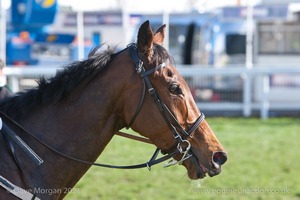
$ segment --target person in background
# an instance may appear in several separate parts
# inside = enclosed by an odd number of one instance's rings
[[[13,94],[6,85],[5,86],[3,82],[2,84],[3,80],[2,82],[0,77],[0,99],[1,100],[5,98],[13,96]],[[1,78],[3,75],[3,69],[5,66],[5,64],[1,58],[0,60],[0,76]]]

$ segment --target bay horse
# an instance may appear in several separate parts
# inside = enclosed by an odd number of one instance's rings
[[[212,176],[218,175],[221,171],[221,165],[227,161],[227,154],[197,107],[186,83],[174,66],[174,62],[169,54],[162,46],[165,34],[165,25],[161,26],[154,34],[148,20],[140,26],[137,37],[137,42],[130,45],[122,51],[115,53],[109,49],[99,52],[95,48],[86,60],[77,61],[58,71],[56,75],[48,80],[41,78],[37,87],[4,100],[0,104],[0,115],[3,122],[0,137],[0,199],[17,199],[18,193],[26,193],[27,197],[19,197],[25,199],[62,199],[86,172],[101,153],[117,131],[125,127],[129,127],[148,139],[160,150],[174,159],[168,166],[178,163],[184,165],[190,179],[201,179],[207,175]],[[25,148],[39,163],[32,162],[29,156],[23,152]],[[13,136],[6,136],[10,129]],[[147,165],[153,165],[153,158]],[[15,144],[21,142],[22,148]]]

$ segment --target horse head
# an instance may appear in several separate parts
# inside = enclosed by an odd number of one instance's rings
[[[170,153],[178,149],[180,153],[174,157],[179,163],[184,165],[188,172],[188,176],[192,179],[204,178],[207,173],[211,176],[218,175],[221,171],[221,165],[225,163],[227,159],[227,154],[204,118],[204,116],[199,110],[193,98],[190,90],[186,82],[176,69],[172,58],[162,46],[165,34],[165,25],[161,26],[154,34],[151,28],[148,20],[141,25],[138,33],[137,42],[131,51],[131,57],[135,65],[136,71],[132,76],[130,83],[131,87],[135,89],[128,93],[128,100],[126,104],[125,119],[126,123],[134,130],[151,140],[163,152]],[[145,89],[141,89],[143,84]]]
[[[227,161],[227,154],[204,118],[204,114],[200,112],[183,77],[179,74],[170,55],[162,46],[165,33],[165,26],[160,27],[154,35],[148,20],[139,29],[137,43],[130,45],[125,49],[117,53],[108,50],[98,54],[96,49],[92,51],[88,59],[72,63],[48,80],[41,78],[38,87],[16,95],[0,102],[0,116],[3,121],[0,137],[0,170],[2,187],[6,185],[5,190],[0,189],[0,199],[8,199],[17,190],[18,194],[29,193],[37,188],[58,190],[58,193],[52,194],[43,193],[29,194],[33,199],[36,195],[42,199],[61,199],[66,195],[65,188],[72,188],[88,169],[92,165],[113,168],[128,168],[128,166],[115,166],[102,164],[94,162],[117,131],[126,126],[148,138],[163,152],[167,153],[166,160],[173,156],[174,160],[165,166],[170,166],[178,163],[185,166],[191,179],[204,178],[206,174],[213,176],[221,173],[221,165]],[[18,156],[20,151],[23,151],[30,156]],[[39,162],[30,162],[30,157]],[[1,176],[9,177],[9,182]],[[21,148],[13,148],[15,144]],[[18,189],[11,190],[16,185]]]

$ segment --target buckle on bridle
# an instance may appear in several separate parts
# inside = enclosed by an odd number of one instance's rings
[[[155,93],[155,89],[153,88],[149,88],[148,90],[149,94],[153,95]]]
[[[138,74],[139,73],[140,74],[142,70],[143,64],[143,63],[140,59],[138,65],[136,65],[136,68],[135,68]]]
[[[191,149],[191,145],[189,141],[187,140],[182,140],[182,142],[177,144],[177,149],[181,155],[182,154],[183,154],[182,158],[178,161],[174,159],[172,159],[166,163],[164,164],[164,168],[172,166],[177,164],[181,165],[183,162],[184,161],[186,160],[192,156],[193,156],[193,155],[189,153],[190,149]],[[183,150],[182,145],[183,143],[187,143],[188,146],[184,149]]]

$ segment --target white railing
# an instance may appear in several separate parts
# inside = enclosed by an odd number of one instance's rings
[[[195,100],[199,108],[203,110],[221,111],[242,111],[244,117],[252,116],[253,111],[259,111],[261,118],[268,118],[270,110],[284,110],[289,111],[300,110],[300,67],[275,67],[255,66],[251,69],[248,69],[243,66],[238,66],[222,68],[216,68],[194,65],[180,65],[177,68],[182,76],[186,79],[189,85],[196,96]],[[47,67],[28,66],[24,67],[8,67],[3,70],[7,78],[7,82],[11,89],[15,92],[32,87],[36,85],[34,80],[41,76],[49,77],[55,74],[58,68],[51,66]],[[203,100],[203,94],[207,94],[205,100]],[[197,90],[200,95],[201,99],[197,97]]]
[[[215,68],[211,68],[196,65],[192,66],[185,66],[181,65],[178,69],[181,75],[185,77],[203,77],[210,76],[214,77],[219,76],[229,76],[235,79],[239,78],[242,82],[241,88],[242,94],[242,102],[212,102],[205,103],[197,102],[199,108],[203,108],[213,110],[242,110],[244,116],[251,116],[253,110],[259,110],[261,118],[268,118],[269,112],[270,109],[279,110],[300,110],[300,84],[294,87],[286,86],[273,87],[270,83],[270,78],[275,75],[279,76],[288,75],[288,77],[295,76],[300,83],[300,67],[275,67],[255,66],[251,69],[248,69],[243,66],[237,67]]]

